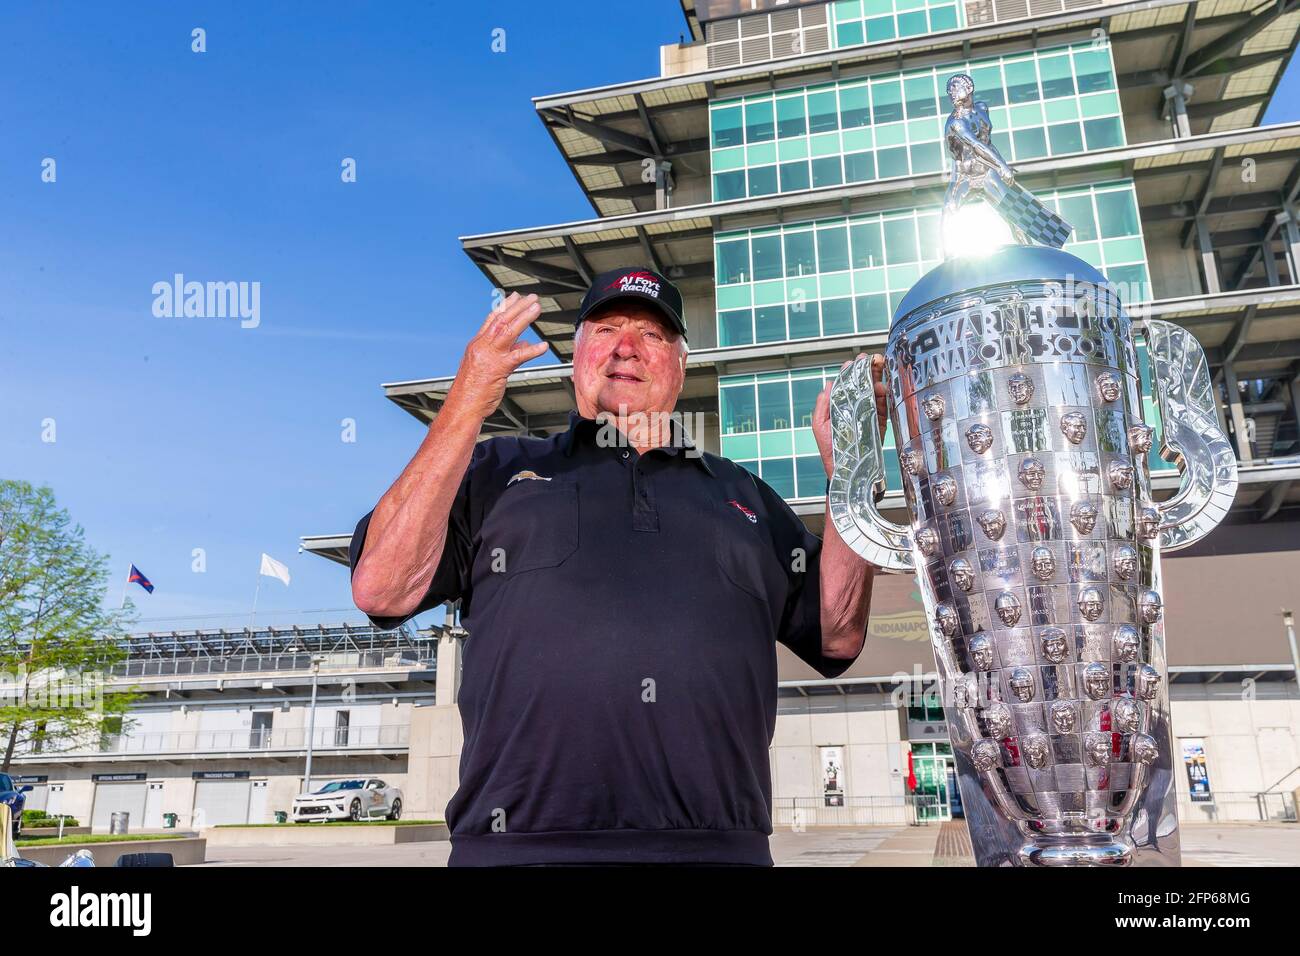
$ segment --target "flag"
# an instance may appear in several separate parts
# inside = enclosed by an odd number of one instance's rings
[[[265,553],[262,553],[261,558],[260,574],[280,579],[287,587],[290,583],[290,573],[288,567]]]
[[[133,582],[138,584],[149,593],[153,593],[154,589],[154,585],[149,580],[137,567],[132,564],[129,571],[128,584]]]
[[[907,787],[909,792],[915,792],[917,788],[917,780],[915,773],[913,759],[913,752],[909,750],[907,756],[908,769],[906,781]]]

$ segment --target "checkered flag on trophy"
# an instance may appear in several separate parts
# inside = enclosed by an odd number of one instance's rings
[[[996,171],[990,170],[984,180],[984,192],[987,200],[1007,222],[1022,232],[1029,240],[1058,249],[1063,247],[1072,232],[1072,227],[1025,189],[1014,181],[1009,184],[1000,178]]]

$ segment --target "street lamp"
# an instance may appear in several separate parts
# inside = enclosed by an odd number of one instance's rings
[[[306,747],[305,787],[303,793],[311,794],[311,783],[315,717],[316,711],[318,678],[320,665],[325,659],[319,656],[314,656],[311,661],[312,682],[311,699],[309,711],[309,724]]]

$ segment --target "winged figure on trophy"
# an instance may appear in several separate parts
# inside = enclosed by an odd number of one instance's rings
[[[1060,249],[1068,239],[1073,228],[1016,182],[1014,170],[1005,160],[991,140],[992,125],[987,104],[974,98],[975,87],[970,75],[958,74],[949,78],[946,89],[953,106],[944,128],[944,141],[952,160],[951,175],[941,214],[941,235],[947,237],[952,216],[972,198],[981,195],[1009,226],[1017,242],[1027,245],[1032,242]]]

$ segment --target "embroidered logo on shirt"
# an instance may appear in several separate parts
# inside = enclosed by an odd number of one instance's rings
[[[733,506],[743,514],[748,519],[750,523],[757,523],[758,519],[756,513],[735,499],[730,499],[727,503]]]
[[[517,473],[510,478],[507,483],[507,488],[517,481],[526,480],[549,481],[553,478],[541,476],[531,470],[525,470]]]

